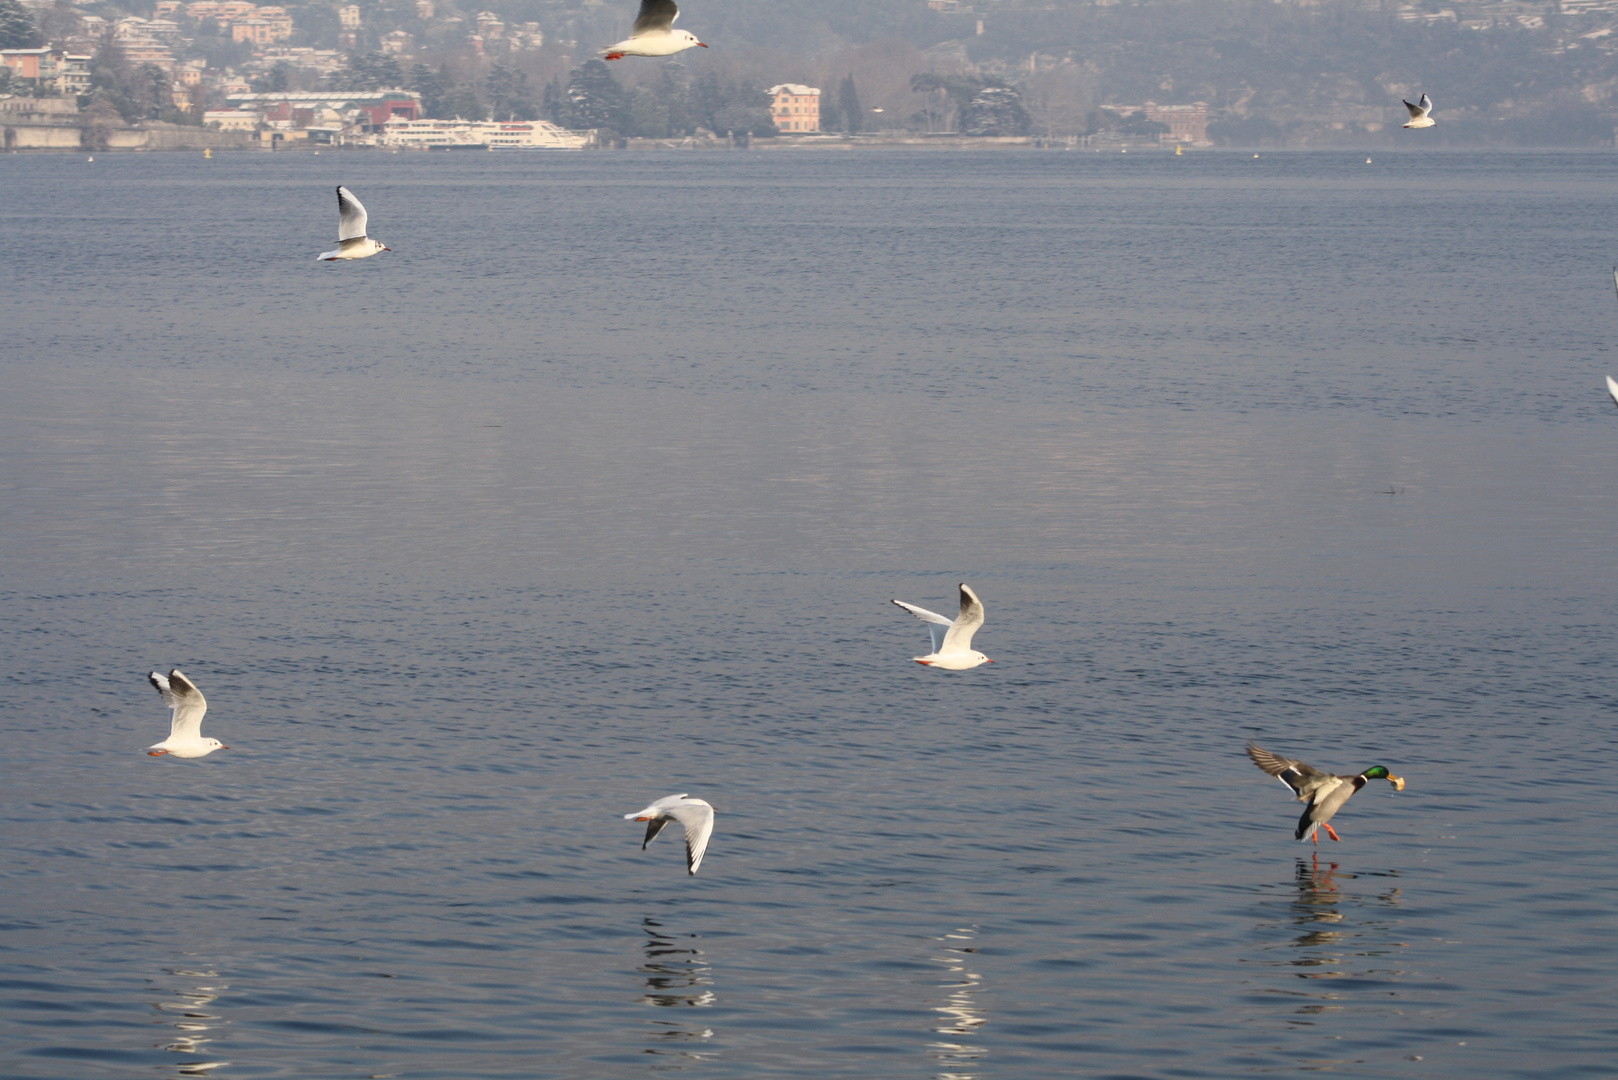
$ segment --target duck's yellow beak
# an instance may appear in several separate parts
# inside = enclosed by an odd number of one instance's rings
[[[1389,782],[1393,785],[1396,791],[1403,791],[1406,783],[1405,779],[1390,774],[1388,778]]]

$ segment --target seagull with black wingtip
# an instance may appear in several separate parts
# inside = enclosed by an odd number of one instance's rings
[[[180,758],[200,758],[218,749],[230,749],[218,739],[202,737],[200,733],[201,722],[207,710],[207,702],[198,688],[178,669],[171,669],[167,677],[153,670],[147,678],[158,691],[163,701],[171,710],[171,732],[166,739],[147,748],[148,755],[156,757],[167,754]]]
[[[642,850],[672,821],[680,821],[685,833],[688,874],[693,876],[701,864],[713,830],[714,820],[714,808],[706,802],[683,793],[664,797],[641,811],[624,815],[625,819],[648,822]]]
[[[630,37],[604,50],[604,59],[610,61],[629,56],[658,57],[671,55],[695,47],[709,47],[688,31],[673,29],[673,24],[680,12],[675,0],[642,0]]]
[[[339,245],[337,249],[323,253],[317,258],[321,261],[351,260],[365,258],[383,251],[392,251],[380,241],[367,236],[368,216],[365,207],[345,186],[338,186],[336,190],[338,198],[339,216]]]
[[[959,615],[954,620],[915,605],[895,599],[891,601],[927,624],[934,651],[926,656],[912,658],[919,664],[951,670],[967,670],[993,661],[984,654],[971,648],[972,638],[984,622],[985,614],[981,601],[965,582],[959,585],[960,601]]]
[[[1418,129],[1436,126],[1436,121],[1429,117],[1434,105],[1431,100],[1424,92],[1415,105],[1406,100],[1402,102],[1410,113],[1410,121],[1401,126],[1407,129]]]

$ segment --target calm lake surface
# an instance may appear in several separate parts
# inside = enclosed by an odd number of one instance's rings
[[[1618,415],[1601,382],[1618,364],[1612,227],[1618,155],[1017,153],[393,154],[0,156],[0,637],[7,691],[0,812],[0,1073],[12,1080],[737,1077],[1049,1080],[1066,1077],[1611,1077],[1618,1074],[1614,643],[1618,630]],[[1337,818],[1342,844],[1296,845],[1297,803],[1242,755],[1246,739],[1333,770],[1388,765],[1409,787],[1367,786]],[[891,597],[949,612],[963,579],[985,599],[987,667],[953,674],[916,666],[928,637]],[[192,762],[143,755],[169,723],[145,672],[182,667],[211,701],[204,730],[232,748]],[[699,876],[687,878],[676,829],[644,851],[629,812],[676,791],[714,803],[718,829]],[[356,191],[391,254],[329,265],[338,182]]]

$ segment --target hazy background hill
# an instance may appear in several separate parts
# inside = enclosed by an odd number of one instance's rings
[[[877,125],[937,129],[953,119],[937,95],[913,94],[909,81],[917,72],[966,73],[1002,78],[1022,89],[1039,134],[1083,134],[1096,124],[1095,109],[1107,104],[1207,102],[1216,112],[1215,134],[1229,142],[1307,145],[1388,140],[1405,117],[1399,98],[1429,92],[1438,104],[1439,127],[1421,136],[1431,142],[1459,144],[1586,145],[1611,143],[1618,108],[1618,0],[1403,5],[1367,0],[1141,0],[1100,4],[1087,0],[941,2],[932,7],[924,0],[696,0],[685,7],[681,22],[714,46],[710,52],[681,58],[697,72],[711,66],[732,77],[829,85],[851,73],[867,109],[880,109]],[[490,0],[509,22],[534,21],[577,62],[585,48],[617,40],[634,15],[634,3],[569,3],[556,0]],[[614,68],[629,83],[652,77],[656,62]],[[379,26],[388,20],[385,6],[367,5]]]
[[[623,95],[651,100],[674,82],[740,88],[752,93],[779,82],[805,83],[840,93],[850,77],[863,115],[860,130],[954,131],[960,127],[961,99],[940,88],[949,77],[1004,84],[1019,91],[1036,135],[1069,136],[1096,131],[1107,105],[1208,103],[1213,137],[1229,145],[1373,145],[1418,137],[1427,145],[1611,145],[1618,118],[1618,0],[1423,0],[1418,4],[1355,0],[690,0],[680,22],[713,46],[668,60],[633,59],[609,65]],[[389,48],[404,82],[468,112],[542,113],[576,84],[583,64],[626,34],[638,5],[628,0],[371,0],[306,0],[285,5],[297,24],[290,46],[341,51],[358,61]],[[296,64],[251,49],[180,13],[183,56],[207,56],[210,71],[232,69],[265,89],[323,89],[353,75]],[[41,27],[70,25],[75,11],[108,19],[154,13],[152,0],[66,4],[37,8]],[[1437,102],[1438,128],[1414,136],[1397,129],[1407,119],[1399,100],[1426,92]],[[359,11],[359,26],[342,27],[341,8]]]

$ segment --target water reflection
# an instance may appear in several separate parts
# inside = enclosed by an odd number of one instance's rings
[[[935,1080],[977,1080],[977,1069],[988,1051],[969,1040],[987,1020],[976,997],[983,977],[971,970],[977,935],[977,927],[963,927],[934,940],[938,943],[937,954],[928,958],[944,966],[948,980],[937,985],[946,992],[941,1003],[930,1007],[938,1016],[932,1030],[943,1038],[928,1044],[929,1052],[939,1068]]]
[[[1278,934],[1275,919],[1260,924],[1266,939],[1259,962],[1294,980],[1332,980],[1352,978],[1358,991],[1400,976],[1390,960],[1405,943],[1396,940],[1399,921],[1394,917],[1401,895],[1397,871],[1382,873],[1345,873],[1335,861],[1322,864],[1317,853],[1310,860],[1296,859],[1292,881],[1278,889],[1286,896],[1286,912]],[[1330,985],[1291,985],[1267,988],[1266,992],[1296,999],[1287,1023],[1310,1026],[1323,1014],[1342,1010],[1351,996],[1334,990]]]
[[[167,1041],[156,1044],[158,1048],[191,1059],[174,1062],[173,1067],[179,1076],[205,1076],[230,1062],[207,1059],[207,1045],[215,1040],[208,1033],[222,1027],[225,1022],[210,1007],[228,986],[219,981],[219,974],[210,967],[199,965],[192,967],[165,968],[165,978],[148,980],[158,996],[152,1005],[161,1018],[155,1023],[172,1029],[174,1034],[166,1036]]]
[[[696,934],[677,935],[664,929],[661,923],[649,917],[642,921],[644,960],[639,969],[646,977],[642,1003],[668,1010],[709,1008],[716,1002],[711,969],[702,950],[695,945]],[[712,1038],[714,1032],[699,1020],[701,1013],[688,1016],[672,1011],[664,1011],[648,1022],[655,1028],[652,1043],[645,1053],[683,1059],[664,1067],[682,1067],[685,1062],[711,1061],[717,1057],[715,1052],[704,1048],[705,1041]]]

